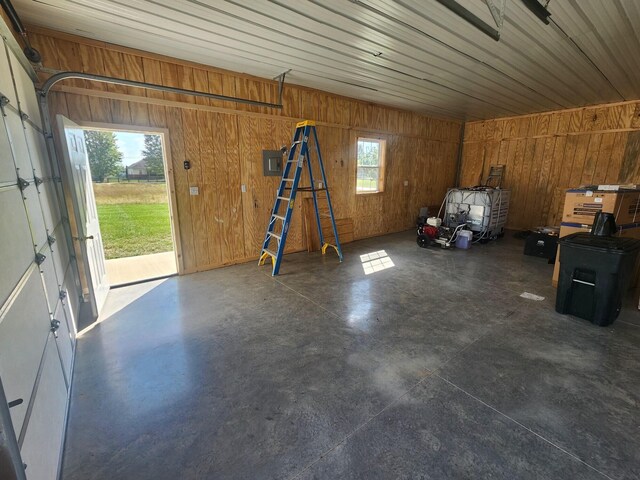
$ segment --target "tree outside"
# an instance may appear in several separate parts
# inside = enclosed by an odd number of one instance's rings
[[[145,162],[148,174],[152,176],[160,176],[164,175],[164,165],[161,138],[159,135],[154,135],[144,134],[144,141],[145,147],[142,153],[142,158]]]
[[[114,132],[89,130],[85,130],[84,133],[87,150],[93,181],[100,182],[104,182],[107,177],[117,175],[122,171],[122,159],[123,155],[118,148]]]

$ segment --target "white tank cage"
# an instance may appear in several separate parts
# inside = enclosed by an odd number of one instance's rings
[[[487,187],[478,187],[471,189],[449,189],[445,197],[443,222],[446,226],[454,228],[464,223],[474,232],[476,238],[491,239],[503,233],[507,218],[509,206],[510,194],[509,190]]]

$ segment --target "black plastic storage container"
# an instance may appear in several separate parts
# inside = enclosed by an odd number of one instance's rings
[[[552,261],[555,261],[557,251],[558,239],[558,235],[554,235],[540,232],[532,232],[527,238],[525,242],[524,255],[542,257]]]
[[[561,252],[560,259],[560,272],[556,300],[556,312],[573,315],[588,320],[597,325],[604,326],[611,324],[617,317],[621,308],[623,295],[626,291],[634,269],[640,245],[640,240],[628,238],[595,236],[588,233],[576,233],[559,239]]]

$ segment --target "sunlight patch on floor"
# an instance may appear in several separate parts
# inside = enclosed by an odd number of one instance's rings
[[[385,250],[378,250],[380,251],[373,252],[366,254],[360,255],[360,257],[365,275],[367,275],[383,270],[390,268],[395,266],[395,265],[388,255]]]

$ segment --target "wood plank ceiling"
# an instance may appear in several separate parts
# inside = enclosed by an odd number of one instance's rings
[[[546,26],[518,0],[507,0],[500,42],[490,38],[433,0],[228,0],[34,0],[12,0],[24,22],[113,43],[271,79],[289,69],[288,82],[436,116],[468,120],[492,118],[640,98],[640,32],[633,26],[640,25],[640,1],[628,0],[550,0],[551,24]],[[458,0],[461,4],[489,23],[493,22],[486,5],[481,0]]]

